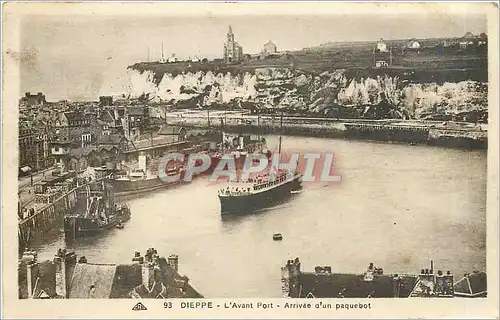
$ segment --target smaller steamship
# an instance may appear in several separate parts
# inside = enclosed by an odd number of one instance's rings
[[[119,227],[125,222],[129,220],[131,216],[131,212],[128,206],[124,204],[118,206],[114,201],[114,191],[110,181],[105,180],[95,184],[95,187],[86,189],[86,205],[83,212],[79,212],[66,215],[64,219],[64,229],[66,238],[71,239],[95,235],[99,233],[112,228]]]

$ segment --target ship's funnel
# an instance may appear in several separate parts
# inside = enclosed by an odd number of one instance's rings
[[[146,172],[146,156],[144,155],[140,155],[138,158],[138,169],[143,170],[143,172]]]

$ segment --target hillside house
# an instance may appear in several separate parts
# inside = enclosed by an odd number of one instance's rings
[[[270,40],[265,44],[264,44],[262,52],[262,56],[265,57],[269,55],[272,55],[277,53],[277,48],[275,44]]]
[[[388,47],[385,41],[381,38],[377,44],[376,45],[376,51],[381,52],[388,52]]]
[[[375,63],[375,67],[378,68],[384,68],[389,66],[388,62],[384,60],[377,60]]]
[[[417,39],[413,39],[407,44],[407,48],[410,49],[420,49],[421,47],[420,43],[417,41],[415,40]]]

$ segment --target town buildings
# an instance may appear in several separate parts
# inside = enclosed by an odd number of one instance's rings
[[[152,116],[148,105],[142,104],[137,104],[132,101],[113,102],[113,98],[109,96],[101,96],[98,102],[73,102],[62,101],[55,103],[46,101],[43,93],[35,95],[28,94],[20,100],[20,105],[30,105],[29,109],[20,109],[18,138],[19,154],[19,175],[27,175],[33,172],[56,166],[64,170],[83,170],[88,166],[100,166],[105,164],[109,161],[120,161],[122,153],[134,149],[134,140],[141,139],[147,139],[149,145],[149,136],[144,138],[145,135],[155,135],[158,139],[158,132],[163,121]],[[166,144],[171,136],[162,136],[164,141],[155,140],[155,144]],[[136,141],[137,145],[141,145],[141,141]]]
[[[42,94],[44,93],[38,92],[36,95],[29,92],[27,92],[24,97],[21,98],[19,104],[21,109],[22,108],[29,108],[37,106],[42,106],[46,104],[47,103],[45,95]]]
[[[239,62],[243,60],[243,51],[242,46],[239,45],[235,40],[231,25],[229,28],[228,32],[226,36],[226,40],[224,44],[223,51],[223,58],[226,63],[234,63]]]

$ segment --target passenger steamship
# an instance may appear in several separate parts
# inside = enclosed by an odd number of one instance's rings
[[[245,183],[241,183],[235,186],[227,186],[226,189],[219,190],[218,196],[221,204],[221,215],[234,214],[251,212],[268,207],[272,205],[283,201],[290,197],[293,193],[302,189],[302,174],[283,171],[278,171],[275,173],[272,172],[264,177],[260,177],[255,180],[250,180]]]
[[[268,172],[253,179],[231,186],[227,186],[225,189],[219,190],[218,196],[221,204],[221,215],[230,214],[235,214],[251,212],[268,207],[281,202],[287,199],[294,193],[302,190],[302,173],[296,173],[292,171],[286,171],[272,168]],[[278,154],[281,154],[281,145],[282,139],[280,135],[279,142],[279,149]]]

